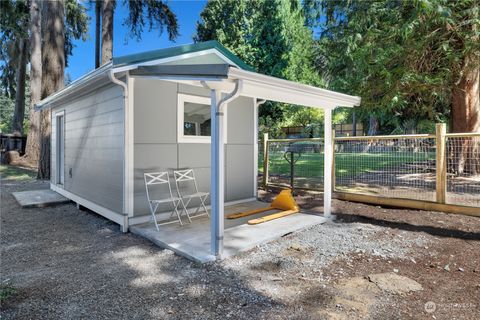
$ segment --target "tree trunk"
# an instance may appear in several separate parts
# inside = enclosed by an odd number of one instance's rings
[[[369,120],[369,127],[368,134],[369,136],[373,136],[377,134],[378,130],[378,126],[379,126],[377,118],[373,115],[370,115]]]
[[[101,20],[102,2],[101,0],[97,0],[95,4],[95,56],[95,68],[98,68],[100,65],[100,40]]]
[[[114,20],[115,0],[103,0],[102,17],[102,65],[111,61],[113,54],[113,38]]]
[[[468,66],[468,59],[466,62],[466,69],[459,82],[453,86],[452,95],[452,132],[459,133],[465,132],[469,133],[473,132],[477,133],[480,132],[480,68],[478,65]],[[459,138],[456,142],[455,150],[453,153],[455,157],[456,170],[458,174],[470,173],[471,174],[480,174],[480,138],[475,138]]]
[[[352,136],[357,136],[357,124],[356,113],[354,109],[353,108],[352,117]]]
[[[41,97],[42,66],[41,39],[41,19],[40,0],[31,0],[30,5],[30,99],[29,122],[29,129],[27,138],[26,151],[24,160],[31,165],[37,166],[39,159],[39,154],[40,150],[39,143],[40,139],[39,135],[40,119],[40,113],[34,111],[34,105],[40,101]]]
[[[26,39],[20,39],[19,47],[19,51],[18,53],[20,56],[18,60],[18,66],[16,72],[16,85],[15,106],[12,126],[12,130],[14,134],[23,135],[23,126],[25,111],[25,84],[26,72],[28,43]]]
[[[43,32],[44,38],[42,63],[43,61],[42,88],[42,99],[50,95],[64,87],[64,72],[65,64],[64,43],[65,39],[64,30],[64,0],[59,1],[47,1],[42,4],[45,6],[44,12],[46,16]],[[51,124],[51,114],[50,110],[43,110],[41,113],[40,136],[40,156],[38,174],[38,179],[50,179],[50,146]]]

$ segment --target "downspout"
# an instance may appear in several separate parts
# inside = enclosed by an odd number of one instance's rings
[[[223,112],[222,107],[230,102],[236,98],[240,95],[243,89],[243,81],[242,79],[238,79],[237,81],[236,79],[236,85],[234,89],[230,94],[226,96],[219,102],[218,107],[218,112]]]
[[[123,225],[121,226],[122,232],[128,232],[128,207],[127,203],[128,195],[130,191],[128,187],[128,183],[129,181],[126,169],[127,167],[126,159],[127,157],[127,149],[128,139],[127,135],[129,131],[128,128],[127,109],[128,111],[128,85],[124,82],[115,77],[114,69],[111,69],[108,74],[110,80],[115,84],[121,86],[123,90],[124,104],[124,146],[123,169],[124,180],[123,187],[123,214],[124,218],[123,221]],[[128,79],[128,70],[126,75]]]
[[[224,151],[223,128],[223,110],[226,105],[241,94],[243,87],[243,80],[239,78],[236,82],[235,89],[221,100],[221,92],[211,88],[211,117],[212,121],[211,140],[211,206],[212,210],[211,223],[211,252],[217,258],[221,258],[223,253],[224,229],[224,202],[225,168]]]

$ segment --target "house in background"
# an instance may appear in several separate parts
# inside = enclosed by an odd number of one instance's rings
[[[51,156],[52,162],[51,189],[119,224],[124,232],[132,225],[146,222],[150,219],[143,178],[143,172],[166,171],[188,168],[194,168],[200,189],[211,192],[212,212],[211,224],[212,254],[221,255],[223,236],[223,209],[225,204],[249,201],[257,197],[257,122],[259,105],[268,100],[325,109],[325,141],[331,141],[331,111],[338,106],[351,107],[360,103],[359,98],[256,73],[247,65],[216,41],[209,41],[120,57],[87,74],[39,103],[37,109],[50,108],[52,113]],[[332,145],[328,142],[325,146],[325,214],[330,214],[331,189],[330,188]]]

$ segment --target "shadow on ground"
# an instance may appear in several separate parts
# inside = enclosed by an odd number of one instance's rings
[[[247,279],[217,263],[198,265],[159,248],[134,235],[120,233],[118,226],[99,216],[89,212],[77,210],[73,204],[41,209],[21,209],[12,197],[10,192],[49,187],[45,182],[31,181],[27,183],[5,183],[2,187],[2,231],[1,236],[2,252],[1,281],[14,285],[15,294],[1,303],[2,319],[66,319],[77,318],[100,319],[226,319],[282,319],[288,308],[285,304],[251,288]],[[302,310],[297,310],[298,317],[307,316]]]

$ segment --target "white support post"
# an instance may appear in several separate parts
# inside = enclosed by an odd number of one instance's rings
[[[325,113],[324,120],[324,216],[328,218],[331,216],[332,187],[332,170],[333,158],[332,119],[332,110],[328,108],[323,109]]]
[[[211,90],[211,253],[217,257],[221,258],[223,251],[224,221],[224,134],[223,127],[224,123],[223,110],[217,110],[221,100],[221,92],[217,90]]]

